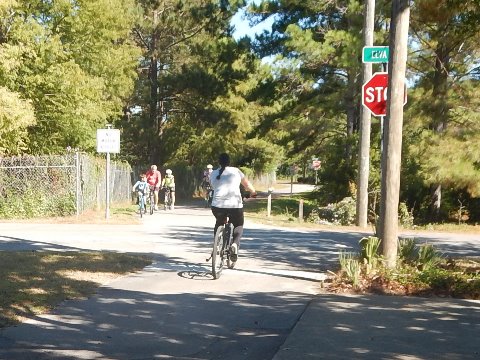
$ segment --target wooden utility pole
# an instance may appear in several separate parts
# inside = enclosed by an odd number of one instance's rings
[[[371,114],[370,110],[361,105],[360,139],[358,161],[358,181],[357,188],[356,219],[357,225],[363,228],[367,227],[368,213],[368,183],[369,175],[370,153]],[[374,23],[375,5],[375,0],[366,0],[364,12],[364,26],[363,30],[364,46],[373,46]],[[372,76],[372,63],[363,63],[363,83],[367,82]]]
[[[152,134],[158,134],[159,122],[162,114],[159,114],[159,69],[158,48],[157,50],[160,35],[158,28],[158,19],[159,11],[155,8],[152,14],[153,17],[152,22],[153,28],[151,34],[151,38],[148,50],[150,55],[149,64],[150,107],[149,110],[149,116],[151,131]],[[159,138],[153,139],[149,137],[148,140],[148,149],[150,153],[150,161],[152,164],[157,163],[159,151]]]
[[[382,240],[382,253],[386,261],[386,266],[392,268],[396,266],[398,233],[398,212],[400,181],[403,117],[403,110],[405,95],[405,81],[407,54],[407,48],[410,8],[410,0],[392,0],[392,14],[389,43],[390,48],[388,89],[387,94],[387,117],[385,127],[384,152],[382,163],[381,201],[379,234]]]

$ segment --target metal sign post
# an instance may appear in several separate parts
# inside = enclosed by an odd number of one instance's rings
[[[318,170],[320,169],[321,165],[321,161],[316,157],[312,157],[312,163],[311,167],[315,172],[315,185],[319,184],[318,183]]]
[[[108,151],[106,154],[106,201],[105,214],[105,218],[108,219],[110,218],[110,185],[109,187],[110,181],[110,154]]]
[[[105,218],[109,220],[110,214],[110,153],[120,153],[120,130],[116,129],[112,129],[112,124],[106,124],[107,129],[97,129],[97,152],[102,153],[106,153],[106,175],[105,179],[106,183],[106,192],[105,197],[106,201],[105,214]]]
[[[290,166],[291,181],[290,185],[290,195],[294,194],[293,193],[293,182],[294,176],[298,171],[298,165],[294,164]]]

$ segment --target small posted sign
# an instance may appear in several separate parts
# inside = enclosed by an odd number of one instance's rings
[[[373,46],[367,47],[367,46],[363,48],[362,55],[362,62],[365,63],[388,63],[389,57],[389,47],[387,46]]]
[[[97,152],[102,153],[120,153],[120,129],[97,129]]]

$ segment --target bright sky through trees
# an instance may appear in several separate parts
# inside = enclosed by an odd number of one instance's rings
[[[245,12],[246,6],[238,11],[236,15],[232,18],[231,23],[235,28],[233,35],[236,40],[241,38],[246,35],[252,38],[256,34],[261,32],[266,29],[270,29],[274,19],[273,15],[266,20],[255,26],[251,27],[249,24],[247,19],[245,19]],[[259,4],[262,0],[252,0],[247,2],[250,4],[251,3]]]

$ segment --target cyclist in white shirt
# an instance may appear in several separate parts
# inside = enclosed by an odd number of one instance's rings
[[[240,190],[240,184],[242,184],[252,197],[256,197],[256,192],[253,186],[242,172],[238,168],[230,166],[230,159],[227,153],[222,153],[219,157],[220,168],[214,170],[210,175],[210,182],[214,191],[212,202],[212,212],[216,219],[214,230],[214,235],[218,227],[224,223],[227,216],[230,218],[234,227],[233,236],[233,243],[231,249],[231,254],[232,261],[236,261],[237,259],[240,242],[243,233],[244,217],[242,196]]]

